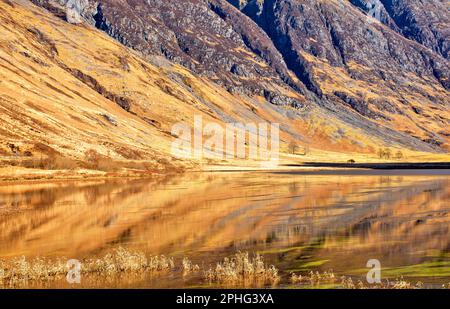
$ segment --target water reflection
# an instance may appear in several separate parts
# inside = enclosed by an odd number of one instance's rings
[[[272,173],[199,173],[155,180],[127,180],[62,182],[4,185],[0,185],[0,258],[22,255],[77,258],[101,254],[116,246],[142,250],[149,254],[164,254],[177,257],[188,256],[200,263],[209,263],[238,250],[257,251],[264,253],[284,271],[300,271],[313,267],[332,269],[341,274],[357,273],[364,268],[368,259],[376,258],[395,275],[399,274],[417,277],[441,277],[448,281],[450,232],[449,227],[450,193],[449,176],[314,175],[303,175]],[[398,267],[428,263],[442,262],[437,268],[434,263],[432,273],[421,268],[415,272],[395,272]]]

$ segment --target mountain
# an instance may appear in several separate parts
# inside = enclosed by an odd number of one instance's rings
[[[430,49],[448,59],[450,47],[450,30],[449,26],[450,22],[449,5],[448,1],[443,0],[431,1],[409,0],[410,1],[400,0],[381,1],[379,0],[351,0],[351,3],[360,8],[367,13],[376,6],[379,12],[378,16],[381,22],[397,32],[412,40],[414,40]]]
[[[281,124],[282,151],[287,153],[287,144],[293,140],[312,149],[312,153],[345,153],[375,157],[379,147],[388,147],[411,153],[446,153],[450,148],[450,89],[448,56],[449,8],[447,1],[359,1],[229,0],[104,0],[100,1],[82,0],[42,0],[22,1],[2,0],[0,4],[1,33],[0,44],[0,93],[1,121],[0,134],[6,142],[0,150],[6,156],[16,144],[33,156],[55,152],[65,158],[84,161],[92,148],[102,157],[127,163],[151,162],[150,168],[185,165],[170,155],[171,126],[181,120],[191,124],[196,114],[220,123],[273,121]],[[376,5],[375,15],[369,5]]]

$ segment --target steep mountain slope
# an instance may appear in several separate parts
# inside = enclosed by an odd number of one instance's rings
[[[449,94],[445,88],[446,60],[419,44],[406,39],[382,24],[364,24],[365,15],[357,8],[346,3],[354,23],[375,37],[368,43],[348,35],[344,20],[340,20],[341,3],[326,2],[310,9],[320,15],[302,13],[309,5],[288,1],[265,1],[261,9],[265,22],[250,18],[225,1],[190,0],[186,1],[82,1],[82,23],[68,24],[64,1],[33,0],[40,8],[27,1],[1,0],[0,5],[0,117],[1,155],[10,157],[11,151],[36,158],[56,154],[71,160],[89,161],[92,149],[102,158],[122,162],[125,166],[152,169],[193,165],[171,157],[170,146],[174,138],[170,133],[172,125],[181,121],[192,124],[195,115],[202,115],[206,121],[225,122],[277,122],[281,124],[282,152],[287,152],[287,145],[292,139],[317,151],[357,152],[375,158],[378,147],[438,153],[448,148]],[[315,23],[318,33],[309,33],[303,28],[297,28],[301,20],[304,25]],[[292,8],[283,13],[284,7],[277,8],[275,4],[285,4]],[[380,49],[378,54],[369,48]]]
[[[225,109],[229,118],[243,116],[247,108],[225,91],[205,80],[199,79],[183,68],[161,59],[159,67],[147,63],[113,40],[91,27],[71,25],[35,7],[28,2],[17,3],[1,1],[0,6],[0,105],[1,111],[0,130],[2,155],[12,155],[11,150],[17,155],[41,158],[58,154],[64,158],[85,161],[90,150],[95,150],[99,155],[121,161],[144,161],[149,169],[181,165],[180,161],[172,160],[170,146],[173,138],[170,134],[171,126],[180,121],[191,123],[194,115],[198,114],[211,121],[219,117]]]
[[[310,90],[335,102],[337,97],[364,116],[416,136],[426,141],[448,148],[448,130],[441,131],[442,127],[448,127],[449,95],[449,62],[427,48],[404,38],[395,32],[363,14],[348,1],[289,1],[265,0],[267,1],[249,1],[245,6],[241,0],[239,8],[261,26],[272,39],[291,70],[304,81]],[[450,15],[436,8],[440,15],[446,15],[440,19],[442,25],[448,30],[450,25],[446,20]],[[433,45],[436,50],[440,49],[439,44]],[[255,2],[259,5],[255,11]],[[413,2],[408,7],[414,8]]]
[[[86,1],[81,13],[86,20],[124,44],[147,56],[162,55],[223,86],[232,93],[251,96],[263,96],[271,103],[299,108],[317,103],[334,114],[334,118],[365,130],[367,134],[382,136],[388,142],[404,142],[407,147],[446,149],[450,148],[448,127],[449,115],[449,62],[440,55],[445,55],[448,14],[443,3],[415,5],[415,1],[381,1],[378,6],[383,13],[385,26],[366,16],[361,7],[371,13],[369,7],[378,3],[373,1],[352,1],[334,0],[330,1],[256,0],[243,1],[207,0],[168,1],[152,0]],[[42,6],[63,12],[66,1],[32,0]],[[395,137],[385,132],[373,132],[380,124],[414,138],[402,136]],[[291,90],[297,94],[287,96],[279,91],[278,87]],[[430,11],[433,19],[427,18],[425,13],[414,13],[422,8]],[[428,32],[435,32],[435,41],[429,37]],[[407,38],[413,38],[424,45],[414,43]],[[407,15],[412,17],[399,17],[400,12]],[[421,141],[429,144],[420,146]]]
[[[440,54],[447,59],[449,58],[450,42],[450,12],[450,5],[449,1],[443,0],[423,1],[417,0],[350,0],[353,4],[375,17],[379,17],[380,21],[409,38],[418,42]]]
[[[153,65],[147,62],[103,33],[88,25],[72,25],[34,6],[28,1],[0,1],[0,101],[1,115],[0,122],[1,152],[2,158],[13,164],[16,160],[27,161],[34,167],[72,168],[76,162],[94,161],[94,168],[110,169],[114,164],[106,159],[122,162],[124,166],[149,169],[186,166],[192,163],[172,159],[170,147],[174,138],[170,133],[172,125],[182,121],[192,125],[194,115],[203,115],[204,121],[227,122],[250,122],[273,121],[282,123],[282,138],[286,141],[300,134],[295,128],[304,124],[293,116],[297,109],[287,109],[265,103],[261,98],[250,99],[234,96],[224,89],[206,79],[197,77],[183,67],[171,63],[160,57],[152,57]],[[349,136],[339,140],[334,147],[350,145],[353,139],[365,140],[364,136],[339,122],[333,130],[349,130]],[[372,148],[382,141],[366,136]],[[316,116],[313,120],[324,124],[325,119]],[[92,157],[93,149],[101,158]],[[292,96],[301,97],[291,91]]]

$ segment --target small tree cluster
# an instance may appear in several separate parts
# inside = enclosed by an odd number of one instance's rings
[[[290,142],[288,145],[288,152],[291,154],[303,155],[307,155],[308,154],[310,150],[309,145],[304,145],[306,146],[301,147],[294,141],[290,141]]]
[[[388,148],[380,148],[378,151],[378,157],[381,159],[389,159],[394,158],[398,160],[404,159],[404,155],[402,151],[400,150],[399,150],[393,154],[391,150]]]
[[[390,149],[388,148],[380,148],[378,151],[378,157],[381,159],[390,159],[392,157],[392,153]]]

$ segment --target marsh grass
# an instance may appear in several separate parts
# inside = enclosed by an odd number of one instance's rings
[[[296,273],[291,273],[291,282],[292,284],[303,283],[309,284],[312,286],[317,286],[325,283],[329,284],[330,283],[334,283],[338,280],[337,279],[334,274],[333,271],[326,271],[322,273],[310,271],[308,274],[301,275],[301,274],[297,275]]]
[[[169,271],[175,268],[175,264],[173,259],[163,255],[146,257],[144,253],[135,251],[130,251],[120,247],[100,258],[80,260],[81,266],[81,274],[114,275],[123,273],[152,272],[158,272]],[[62,278],[67,275],[68,270],[67,259],[56,259],[36,258],[28,260],[23,256],[8,261],[0,260],[0,285],[13,286],[23,284],[29,281],[48,281]]]
[[[342,288],[347,289],[423,289],[425,285],[421,282],[412,283],[404,279],[403,277],[395,279],[393,282],[387,279],[378,284],[366,284],[360,280],[355,283],[352,278],[343,276],[341,279],[341,284]]]
[[[106,254],[103,258],[95,259],[87,259],[82,262],[82,273],[90,273],[113,274],[124,272],[157,271],[168,271],[175,268],[173,258],[170,258],[163,255],[159,256],[153,256],[147,257],[144,253],[136,251],[130,251],[120,247],[118,249],[114,249],[112,253]]]
[[[340,277],[340,282],[335,274],[334,274],[332,270],[320,273],[312,271],[306,274],[301,274],[291,273],[290,280],[293,285],[303,284],[307,286],[318,287],[325,285],[333,284],[333,287],[347,289],[423,289],[425,285],[421,282],[412,283],[401,277],[393,281],[385,280],[378,284],[371,284],[365,283],[361,280],[355,280],[350,277],[344,276]],[[441,288],[450,288],[450,283],[448,286],[444,284]]]
[[[99,283],[122,285],[125,279],[132,286],[134,276],[140,276],[141,281],[150,276],[162,276],[178,274],[183,277],[192,275],[194,279],[202,276],[196,274],[202,270],[203,279],[210,285],[237,287],[254,287],[275,286],[280,283],[281,277],[276,267],[265,263],[263,256],[257,254],[250,256],[248,252],[239,252],[216,263],[214,267],[205,270],[185,256],[177,266],[173,258],[162,255],[156,256],[146,256],[143,252],[129,250],[119,247],[101,257],[80,260],[82,277],[91,279]],[[0,287],[17,287],[32,286],[41,287],[50,285],[57,280],[64,280],[69,270],[66,259],[34,258],[29,260],[23,256],[7,260],[0,260]],[[309,287],[318,288],[325,287],[349,289],[419,289],[424,288],[423,282],[412,283],[401,277],[393,281],[385,280],[379,284],[369,284],[351,277],[343,276],[339,278],[331,270],[323,272],[312,271],[299,274],[291,273],[289,277],[290,287]],[[450,283],[441,285],[443,289],[450,289]]]
[[[189,274],[193,272],[198,272],[200,269],[199,265],[195,264],[193,264],[191,260],[189,258],[185,257],[184,257],[182,261],[182,270],[183,276],[187,276]]]
[[[242,284],[246,285],[251,284],[262,285],[269,284],[276,285],[280,279],[277,268],[272,265],[267,265],[261,255],[257,254],[250,258],[248,252],[238,252],[233,256],[217,263],[215,267],[211,268],[204,272],[204,278],[211,283],[233,285],[238,285]]]

